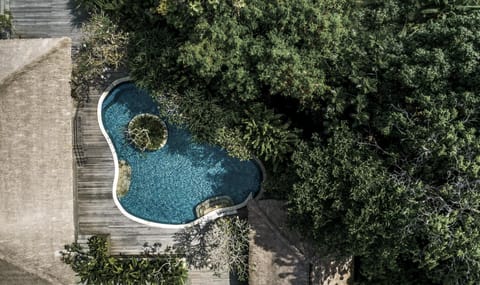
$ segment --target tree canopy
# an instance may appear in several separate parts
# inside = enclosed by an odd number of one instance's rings
[[[480,282],[480,146],[479,125],[480,95],[480,2],[475,0],[388,0],[384,1],[304,0],[295,1],[225,0],[175,0],[147,1],[119,0],[106,5],[97,4],[96,9],[104,9],[129,37],[127,62],[132,76],[139,85],[151,91],[158,100],[161,112],[172,121],[183,124],[200,140],[221,145],[232,155],[244,159],[255,156],[264,161],[270,178],[265,186],[271,195],[289,200],[291,216],[298,228],[322,246],[358,257],[363,282],[367,284],[475,284]]]

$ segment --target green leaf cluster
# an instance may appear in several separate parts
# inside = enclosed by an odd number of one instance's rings
[[[102,236],[93,236],[88,239],[88,249],[83,249],[78,243],[67,244],[62,252],[62,261],[70,266],[80,279],[80,284],[93,284],[97,285],[102,284],[150,284],[181,285],[185,284],[187,276],[187,270],[181,259],[174,255],[166,254],[156,254],[146,253],[142,255],[128,257],[124,256],[111,256],[108,252],[108,245],[106,237]]]
[[[320,96],[327,98],[332,94],[325,84],[324,70],[335,55],[333,51],[338,49],[338,41],[347,35],[342,25],[348,15],[324,13],[348,8],[347,1],[297,1],[293,2],[277,1],[271,2],[257,1],[161,1],[158,7],[158,22],[154,23],[155,29],[136,28],[131,31],[132,36],[129,61],[133,76],[142,87],[162,93],[162,104],[177,106],[177,118],[182,118],[190,130],[201,140],[218,143],[235,156],[246,158],[248,153],[264,160],[271,160],[277,165],[288,160],[299,133],[296,128],[285,115],[278,101],[288,98],[301,109],[318,109],[321,105],[314,99]],[[226,132],[231,136],[226,140]]]
[[[329,137],[324,140],[315,135],[310,142],[301,145],[293,155],[295,167],[299,180],[295,183],[291,211],[293,216],[304,221],[301,228],[322,244],[331,247],[342,248],[346,254],[359,256],[362,279],[365,284],[474,284],[479,282],[479,204],[478,193],[480,138],[478,134],[480,106],[478,96],[480,89],[478,82],[480,46],[478,28],[480,13],[473,11],[456,12],[445,10],[437,15],[422,16],[423,7],[414,1],[386,1],[367,5],[355,14],[362,27],[355,30],[351,45],[343,55],[348,60],[350,74],[347,79],[340,72],[333,77],[342,84],[332,81],[332,86],[347,104],[345,108],[331,108],[327,113]],[[307,229],[315,224],[314,230]]]
[[[410,232],[415,226],[417,205],[414,197],[410,196],[404,186],[393,179],[376,154],[359,141],[358,135],[349,129],[344,123],[335,129],[333,136],[324,143],[318,135],[314,135],[312,143],[301,143],[292,158],[299,180],[294,184],[291,196],[290,210],[297,222],[298,227],[316,241],[327,252],[331,252],[332,247],[339,250],[340,254],[362,256],[361,270],[364,277],[371,282],[375,280],[395,283],[405,272],[399,272],[399,261],[411,251],[415,251],[419,246],[410,247],[416,243]]]
[[[94,83],[102,82],[105,78],[105,74],[109,71],[118,69],[124,62],[125,58],[126,46],[128,39],[128,34],[119,30],[119,27],[105,14],[100,12],[92,15],[90,19],[82,27],[82,39],[80,47],[74,58],[72,76],[72,96],[79,101],[85,100],[89,91],[89,87]]]

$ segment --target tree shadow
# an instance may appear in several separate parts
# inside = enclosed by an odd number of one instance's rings
[[[214,224],[214,222],[208,222],[204,224],[199,224],[182,229],[174,234],[174,242],[172,248],[176,251],[174,252],[184,257],[190,269],[201,270],[209,270],[209,256],[207,249],[206,233],[210,230]],[[228,274],[229,284],[232,285],[248,285],[248,282],[239,281],[235,273],[230,272],[221,274]]]
[[[290,245],[281,240],[276,233],[266,225],[253,224],[253,238],[254,247],[250,247],[250,259],[251,265],[250,274],[258,283],[269,279],[274,285],[278,282],[286,282],[280,284],[285,284],[300,285],[309,284],[309,267],[304,257],[292,250]]]
[[[205,143],[196,142],[193,138],[189,131],[185,128],[167,123],[168,127],[169,135],[167,143],[169,153],[188,157],[193,166],[200,167],[207,165],[213,165],[226,159],[227,154],[221,150],[216,146]]]
[[[212,227],[212,223],[210,222],[204,225],[197,224],[193,226],[187,227],[175,233],[173,239],[174,241],[173,246],[176,252],[184,256],[185,259],[190,268],[201,269],[208,268],[208,258],[207,245],[205,237],[206,232]]]
[[[262,175],[261,170],[255,165],[247,165],[256,162],[250,161],[240,161],[229,158],[224,158],[218,162],[221,165],[222,173],[208,173],[207,178],[212,186],[212,191],[215,196],[226,195],[233,199],[235,204],[243,202],[251,193],[254,194],[259,192],[261,187]]]
[[[248,285],[248,281],[239,281],[239,280],[238,276],[233,273],[229,273],[229,285]]]
[[[291,229],[287,221],[286,209],[283,202],[259,204],[255,201],[248,205],[249,220],[252,227],[251,240],[251,246],[250,250],[255,250],[250,255],[251,261],[256,262],[259,272],[250,273],[260,278],[266,278],[269,276],[262,276],[261,272],[271,272],[270,279],[275,278],[278,280],[288,280],[292,284],[349,284],[351,273],[351,257],[344,257],[330,253],[320,252],[311,240],[302,236],[297,232]]]

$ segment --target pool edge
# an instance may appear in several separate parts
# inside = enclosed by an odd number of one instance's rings
[[[258,158],[254,157],[254,160],[261,170],[262,178],[260,189],[254,198],[251,192],[243,202],[230,207],[218,209],[211,212],[204,216],[186,224],[167,224],[149,221],[136,217],[125,210],[118,199],[116,191],[119,174],[119,163],[117,154],[114,146],[110,138],[103,125],[102,110],[103,102],[113,89],[119,85],[128,82],[134,82],[130,77],[123,77],[112,82],[103,92],[99,99],[97,106],[97,120],[101,131],[108,144],[114,160],[114,179],[112,189],[112,194],[114,202],[116,206],[124,216],[133,221],[152,227],[170,229],[181,229],[195,225],[209,222],[221,217],[236,214],[238,209],[245,207],[250,200],[253,199],[257,199],[264,194],[263,183],[266,179],[266,172],[264,166]]]

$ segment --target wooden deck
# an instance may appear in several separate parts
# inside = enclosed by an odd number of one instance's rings
[[[139,254],[145,241],[151,244],[158,242],[164,246],[173,245],[173,235],[177,230],[153,228],[130,220],[121,213],[113,202],[112,193],[112,187],[114,175],[114,166],[111,152],[100,130],[97,120],[97,104],[103,89],[99,90],[91,90],[89,100],[84,106],[78,108],[76,117],[80,118],[81,124],[77,133],[77,140],[82,144],[85,158],[81,167],[76,164],[76,192],[77,206],[76,213],[78,241],[83,244],[90,235],[101,234],[107,234],[111,237],[111,254]],[[221,285],[236,284],[228,275],[224,274],[220,277],[214,277],[211,271],[190,270],[189,275],[189,284],[196,285]],[[124,76],[124,74],[116,74],[109,82]]]
[[[62,37],[66,36],[71,38],[74,45],[78,43],[80,39],[80,25],[83,18],[74,14],[74,9],[75,5],[74,0],[8,0],[13,20],[13,37],[18,38],[43,38]]]
[[[74,165],[74,179],[76,207],[74,212],[76,228],[75,236],[78,242],[85,242],[89,236],[97,234],[106,234],[110,236],[112,254],[139,254],[145,241],[151,244],[158,242],[165,246],[172,245],[174,230],[161,229],[149,227],[132,221],[122,215],[113,202],[112,193],[112,188],[114,173],[114,167],[112,155],[98,125],[96,111],[98,100],[105,86],[90,91],[89,102],[78,108],[76,115],[77,121],[72,120],[72,126],[78,125],[74,137],[74,143],[81,147],[74,151],[81,154],[81,163]],[[67,37],[72,38],[73,46],[78,45],[81,39],[80,26],[82,19],[74,14],[74,0],[1,0],[9,4],[13,19],[13,38],[40,38]],[[206,270],[190,270],[188,284],[195,285],[232,285],[238,283],[225,274],[220,277],[214,277],[213,272]],[[116,79],[125,76],[125,74],[116,74],[111,79],[109,83]]]
[[[137,254],[142,250],[142,245],[146,242],[152,243],[159,242],[163,245],[172,245],[172,235],[177,231],[149,227],[135,222],[125,217],[115,205],[112,196],[112,189],[114,174],[114,165],[111,152],[100,130],[97,119],[97,104],[102,90],[91,90],[89,102],[78,109],[77,117],[81,119],[81,124],[77,139],[81,141],[83,147],[85,158],[83,166],[76,166],[77,211],[78,227],[77,226],[79,240],[83,240],[86,236],[94,234],[110,234],[112,253]],[[119,74],[114,77],[118,78],[123,76]]]

